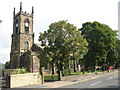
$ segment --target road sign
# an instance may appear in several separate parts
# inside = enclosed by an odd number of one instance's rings
[[[103,64],[105,66],[108,64]]]
[[[34,69],[34,72],[38,72],[38,70],[36,69]]]

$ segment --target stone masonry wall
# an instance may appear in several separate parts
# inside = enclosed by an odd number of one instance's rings
[[[10,88],[15,88],[25,86],[34,85],[38,85],[42,84],[41,79],[41,75],[38,73],[29,73],[25,74],[22,74],[10,75]]]

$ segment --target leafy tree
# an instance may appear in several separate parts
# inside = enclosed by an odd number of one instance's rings
[[[4,70],[5,69],[4,64],[3,65],[0,61],[0,69]]]
[[[65,20],[53,23],[50,25],[48,30],[43,33],[40,33],[39,40],[41,44],[44,48],[42,52],[41,52],[43,56],[47,59],[44,59],[45,63],[46,61],[52,64],[55,63],[57,65],[58,71],[58,75],[60,70],[63,71],[63,67],[68,70],[67,67],[69,67],[69,61],[71,60],[70,58],[70,54],[74,54],[72,53],[74,52],[76,56],[81,57],[81,54],[86,54],[87,52],[87,48],[88,44],[85,38],[84,40],[83,37],[81,35],[80,31],[78,31],[76,27],[72,24],[66,22],[68,21],[63,21]],[[43,58],[40,54],[39,57]]]
[[[4,69],[10,69],[10,61],[8,61],[6,62],[4,67],[6,68]]]
[[[114,62],[117,55],[116,46],[116,42],[117,40],[116,35],[117,37],[116,31],[114,31],[108,26],[95,21],[96,22],[90,23],[92,22],[87,22],[83,24],[81,29],[78,29],[83,33],[81,34],[85,37],[83,38],[86,38],[89,44],[88,49],[89,47],[89,49],[88,53],[84,56],[84,63],[86,67],[90,66],[94,68],[95,70],[95,66],[98,65],[104,65],[102,64],[107,63],[107,65],[113,65]]]

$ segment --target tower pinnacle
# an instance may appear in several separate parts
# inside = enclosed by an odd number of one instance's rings
[[[32,7],[32,14],[34,14],[34,7]]]
[[[22,2],[20,2],[20,11],[22,11]]]
[[[15,16],[15,8],[14,6],[13,16]]]

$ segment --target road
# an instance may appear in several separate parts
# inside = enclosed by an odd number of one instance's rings
[[[58,88],[118,88],[118,73],[115,73],[110,75],[100,77],[95,79],[89,80],[84,82],[80,82],[73,84],[61,87]]]
[[[6,86],[6,81],[4,77],[0,77],[0,88],[6,88],[6,87],[5,84]]]

